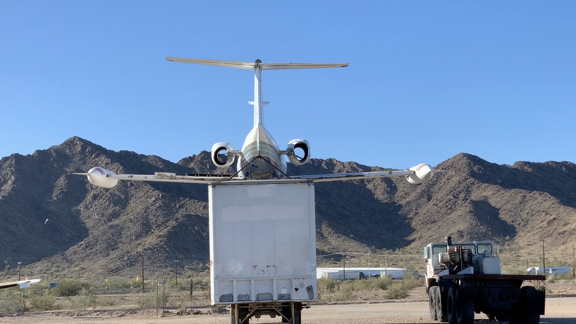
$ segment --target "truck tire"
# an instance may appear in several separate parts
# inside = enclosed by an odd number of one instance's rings
[[[428,296],[429,307],[430,317],[433,321],[438,319],[437,314],[436,297],[438,292],[438,286],[429,287]]]
[[[537,305],[538,292],[534,287],[526,286],[521,288],[522,295],[523,299],[522,303],[511,312],[509,324],[518,324],[522,323],[527,324],[538,324],[540,319],[540,314],[529,314],[529,310],[530,311],[534,312],[535,302]]]
[[[455,300],[456,302],[456,287],[450,287],[448,293],[446,301],[447,317],[448,323],[451,324],[457,324],[456,313],[455,309],[456,305]]]
[[[473,298],[469,295],[467,290],[462,288],[456,289],[456,296],[455,300],[456,304],[455,310],[456,312],[457,324],[474,324],[474,303]]]
[[[436,291],[436,296],[435,304],[436,310],[437,320],[441,322],[446,322],[448,321],[447,317],[446,304],[446,294],[443,295],[440,289],[440,286]]]

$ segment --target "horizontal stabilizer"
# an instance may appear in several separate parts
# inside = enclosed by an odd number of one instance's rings
[[[166,60],[174,62],[189,63],[205,65],[219,66],[246,69],[253,69],[257,66],[260,66],[262,70],[298,69],[327,68],[347,67],[350,63],[263,63],[259,60],[252,62],[231,61],[221,60],[196,59],[184,58],[166,57]]]

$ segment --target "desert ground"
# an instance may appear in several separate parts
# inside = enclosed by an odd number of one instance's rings
[[[75,323],[124,324],[136,323],[151,324],[155,323],[192,324],[226,324],[230,322],[227,307],[214,307],[200,304],[188,308],[181,312],[175,309],[168,309],[158,317],[155,309],[142,310],[138,309],[102,309],[83,311],[53,311],[30,313],[19,315],[4,314],[0,319],[0,323],[9,323],[13,324],[30,323],[38,324]],[[312,303],[310,308],[302,311],[302,323],[317,324],[329,323],[333,324],[412,323],[438,323],[429,319],[428,306],[422,287],[412,290],[408,299],[396,300],[382,300],[376,301],[368,300],[328,304]],[[557,283],[547,285],[546,315],[542,316],[540,323],[545,324],[576,324],[576,280],[563,280]],[[251,323],[265,324],[270,323],[280,323],[280,319],[264,316],[259,319],[252,319]],[[489,323],[488,318],[482,314],[476,314],[475,319],[477,323]]]

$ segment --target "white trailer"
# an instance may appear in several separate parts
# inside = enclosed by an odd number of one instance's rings
[[[545,270],[545,274],[552,274],[557,275],[561,274],[570,273],[571,271],[571,267],[567,266],[563,266],[561,267],[546,267]],[[532,267],[527,269],[527,272],[530,273],[539,274],[543,274],[544,267]]]
[[[313,183],[272,183],[268,180],[265,184],[260,182],[248,183],[222,183],[209,186],[210,257],[211,271],[211,302],[215,305],[231,305],[231,324],[247,324],[252,317],[259,318],[263,315],[281,316],[284,323],[300,324],[302,302],[317,301],[316,279],[315,203]]]
[[[398,280],[402,280],[404,276],[405,269],[401,268],[378,268],[356,267],[348,267],[344,269],[342,268],[317,268],[317,279],[323,278],[335,280],[339,280],[362,279],[376,276],[380,277],[384,277],[389,276],[393,279]]]

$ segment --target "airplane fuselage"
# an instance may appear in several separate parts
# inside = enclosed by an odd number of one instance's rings
[[[246,138],[242,148],[242,153],[239,158],[237,166],[240,171],[238,176],[249,179],[261,179],[282,178],[286,173],[287,165],[285,160],[281,154],[278,146],[271,134],[267,131],[263,125],[257,124],[249,133]]]

